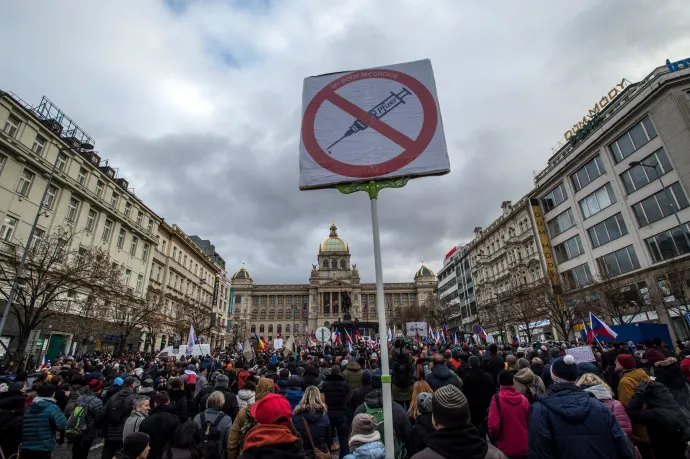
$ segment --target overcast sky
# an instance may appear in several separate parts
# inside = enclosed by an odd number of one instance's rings
[[[364,282],[374,282],[370,208],[366,194],[340,195],[336,190],[298,191],[298,155],[302,83],[307,76],[430,58],[433,65],[451,164],[451,174],[411,181],[404,189],[382,191],[379,201],[384,281],[410,281],[423,259],[436,273],[446,252],[456,244],[471,241],[475,226],[486,226],[499,215],[502,200],[516,201],[531,189],[533,172],[542,169],[564,132],[623,77],[636,82],[669,58],[673,61],[690,57],[690,9],[685,1],[606,0],[573,2],[534,1],[488,2],[351,0],[346,2],[231,0],[6,1],[0,1],[0,89],[14,92],[33,105],[45,94],[96,140],[96,149],[135,189],[136,194],[168,221],[214,242],[232,274],[244,262],[257,283],[305,283],[332,219],[349,245]]]

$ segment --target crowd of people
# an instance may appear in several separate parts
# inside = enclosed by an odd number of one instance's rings
[[[161,360],[147,354],[111,355],[97,353],[76,358],[60,358],[37,369],[37,374],[18,373],[0,385],[0,448],[4,459],[18,453],[20,459],[48,459],[59,444],[69,443],[73,459],[86,459],[97,446],[102,459],[234,459],[295,458],[384,459],[383,382],[378,349],[363,344],[350,349],[330,346],[283,351],[260,351],[251,356],[219,350],[212,355]],[[690,439],[690,340],[671,349],[659,340],[592,347],[593,361],[583,361],[580,353],[568,352],[576,343],[534,343],[528,346],[437,345],[422,346],[399,339],[389,345],[394,450],[396,459],[513,459],[522,458],[683,459]]]

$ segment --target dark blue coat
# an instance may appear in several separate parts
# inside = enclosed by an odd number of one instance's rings
[[[572,383],[553,384],[543,397],[539,398],[532,406],[529,422],[529,459],[550,459],[556,457],[560,459],[579,459],[586,458],[609,459],[630,459],[634,457],[628,440],[612,412],[591,394],[583,391]]]
[[[455,373],[450,370],[446,365],[434,365],[430,374],[426,377],[426,381],[432,389],[435,391],[447,385],[452,385],[460,389],[460,383]]]
[[[34,451],[52,451],[55,446],[55,433],[65,428],[68,421],[54,400],[55,399],[36,397],[30,406],[25,412],[22,433],[22,449]]]
[[[293,415],[292,421],[295,428],[298,432],[301,438],[305,454],[310,458],[314,458],[313,448],[311,444],[303,421],[306,420],[309,425],[309,429],[313,439],[314,444],[317,448],[328,449],[332,443],[330,423],[328,416],[319,411],[311,413],[309,412],[304,412]]]

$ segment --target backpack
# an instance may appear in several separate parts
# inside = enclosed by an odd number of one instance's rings
[[[115,398],[119,394],[115,394],[114,399],[110,399],[110,405],[109,410],[107,414],[109,423],[117,423],[121,420],[123,410],[122,409],[122,405],[125,403],[126,397],[122,398]]]
[[[194,387],[196,385],[197,377],[196,373],[191,373],[187,374],[187,385],[190,386]]]
[[[530,406],[531,405],[536,401],[538,396],[537,394],[537,390],[536,386],[532,385],[527,387],[527,392],[526,390],[525,396],[529,402]]]
[[[88,403],[77,403],[72,414],[68,420],[65,429],[65,436],[69,439],[73,440],[77,437],[85,435],[90,429],[88,414]]]
[[[249,406],[245,406],[245,412],[246,414],[243,423],[240,427],[240,439],[239,443],[240,449],[240,453],[244,448],[244,441],[248,432],[255,426],[259,424],[251,414]]]
[[[365,401],[364,405],[366,410],[366,414],[371,415],[374,419],[376,423],[376,430],[380,433],[381,442],[385,444],[384,423],[383,407],[375,408],[370,408]],[[404,444],[399,441],[394,431],[393,430],[394,444],[394,455],[395,459],[401,459],[405,457],[407,452]]]
[[[202,458],[207,459],[219,459],[221,456],[220,452],[224,449],[221,450],[222,434],[218,427],[226,415],[221,413],[216,418],[213,423],[206,420],[205,412],[200,414],[201,427],[203,438],[202,450],[203,452]]]
[[[411,366],[407,352],[403,352],[395,355],[392,379],[394,384],[399,387],[404,388],[409,387],[413,383],[411,375]]]

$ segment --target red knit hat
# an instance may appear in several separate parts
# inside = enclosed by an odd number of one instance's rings
[[[268,394],[258,401],[251,405],[250,412],[252,416],[256,419],[259,424],[274,424],[279,418],[287,418],[287,423],[284,424],[290,423],[292,416],[292,410],[290,405],[286,398],[277,394]]]
[[[91,380],[88,387],[89,387],[89,391],[96,392],[100,390],[103,386],[103,382],[97,379],[92,379],[94,380]]]
[[[636,363],[635,359],[632,355],[626,354],[619,354],[616,359],[619,364],[625,369],[628,370],[637,368],[636,367]]]

